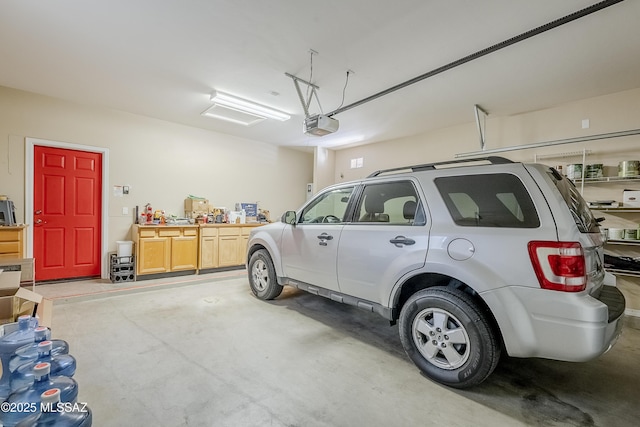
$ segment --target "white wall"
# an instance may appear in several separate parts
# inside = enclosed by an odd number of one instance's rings
[[[25,191],[25,138],[28,137],[109,149],[110,177],[109,188],[118,185],[130,185],[131,192],[129,196],[116,197],[111,190],[109,197],[109,250],[116,250],[116,241],[128,238],[135,208],[150,202],[153,208],[183,216],[183,200],[190,194],[208,198],[215,206],[233,208],[236,202],[258,202],[260,207],[269,210],[273,219],[286,210],[298,207],[306,199],[306,184],[313,180],[313,154],[276,146],[141,116],[111,110],[89,107],[12,89],[0,87],[0,194],[7,194],[16,204],[18,221],[24,221]],[[125,206],[129,208],[130,215],[123,215],[121,209]]]
[[[574,137],[640,128],[640,88],[632,90],[584,100],[548,109],[511,116],[495,117],[489,115],[486,121],[486,149],[514,146]],[[469,123],[414,136],[338,150],[335,157],[334,183],[361,178],[376,170],[390,167],[434,162],[453,159],[456,154],[480,150],[479,135],[471,112]],[[533,161],[535,155],[570,152],[585,149],[593,150],[593,154],[587,159],[589,163],[604,163],[611,167],[617,167],[618,162],[632,157],[640,158],[640,136],[629,137],[566,145],[498,154],[516,161]],[[557,164],[580,163],[581,157],[544,159],[544,163]],[[364,157],[364,168],[350,169],[350,159]],[[582,129],[582,119],[590,119],[590,128]]]

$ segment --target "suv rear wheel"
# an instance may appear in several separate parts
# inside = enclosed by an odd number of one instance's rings
[[[478,384],[488,377],[495,368],[500,358],[500,346],[488,320],[469,295],[457,289],[437,287],[419,291],[410,297],[401,310],[399,326],[400,337],[406,353],[425,375],[438,382],[452,387],[463,388]]]
[[[277,279],[273,263],[269,254],[265,249],[261,249],[253,253],[250,259],[248,267],[249,279],[251,289],[255,296],[264,300],[270,300],[279,296],[284,287],[277,283]]]

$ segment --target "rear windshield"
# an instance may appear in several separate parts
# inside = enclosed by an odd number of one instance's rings
[[[511,174],[501,173],[445,177],[436,178],[435,183],[455,223],[461,226],[527,228],[537,228],[540,224],[538,215],[530,196],[519,178]]]
[[[599,232],[598,224],[587,204],[571,180],[561,175],[553,169],[549,169],[548,173],[554,183],[562,196],[573,217],[578,228],[582,233]]]

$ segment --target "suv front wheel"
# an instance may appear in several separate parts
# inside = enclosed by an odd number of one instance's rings
[[[269,254],[266,249],[260,249],[253,253],[248,264],[248,271],[250,287],[254,295],[260,299],[265,300],[271,300],[279,296],[283,290],[283,286],[278,283],[273,263]]]
[[[465,388],[478,384],[487,378],[495,368],[500,358],[500,346],[488,320],[469,295],[460,290],[441,287],[435,287],[419,291],[410,297],[401,310],[399,322],[399,330],[402,344],[407,354],[425,375],[438,382],[455,388]]]

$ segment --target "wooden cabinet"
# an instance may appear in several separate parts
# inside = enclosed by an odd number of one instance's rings
[[[250,230],[262,224],[201,224],[197,225],[171,226],[151,225],[134,225],[132,231],[132,239],[135,243],[136,265],[137,276],[178,272],[186,272],[222,268],[239,267],[244,265]]]
[[[219,266],[222,267],[241,265],[238,255],[240,251],[241,233],[240,227],[231,227],[219,230]]]
[[[263,224],[200,224],[200,232],[199,269],[221,268],[243,266],[245,263],[245,257],[249,235],[252,229]]]
[[[198,229],[197,225],[189,226],[161,226],[133,225],[132,237],[136,245],[136,265],[137,275],[154,274],[196,270],[198,265]]]
[[[26,258],[26,253],[25,239],[26,233],[26,226],[0,226],[0,259],[5,258]]]
[[[199,269],[218,268],[218,228],[202,226],[201,225],[200,232]]]

